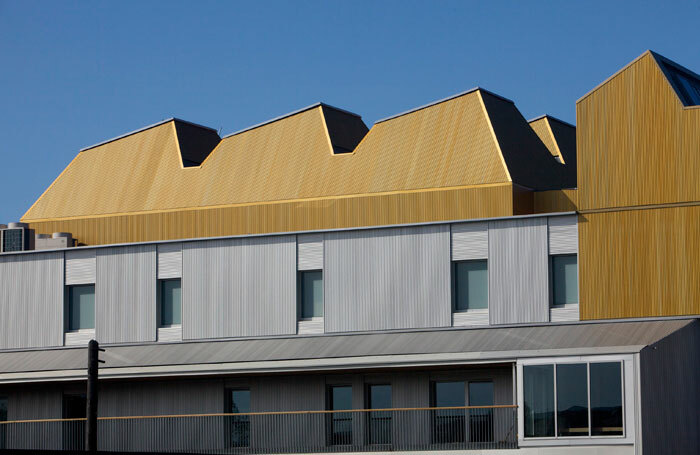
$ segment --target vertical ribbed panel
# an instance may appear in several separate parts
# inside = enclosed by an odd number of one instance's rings
[[[545,322],[549,320],[548,277],[547,233],[547,218],[529,218],[489,222],[489,302],[490,324],[497,324],[537,322]]]
[[[456,261],[476,259],[484,259],[488,257],[488,223],[484,222],[477,222],[473,223],[461,223],[451,225],[452,260]]]
[[[63,345],[63,298],[64,294],[63,253],[54,251],[54,253],[10,255],[0,257],[0,349],[58,346]]]
[[[323,269],[323,234],[309,234],[305,235],[297,235],[297,264],[298,270],[318,270]]]
[[[158,245],[157,249],[158,263],[158,279],[180,278],[182,275],[182,243],[168,243]]]
[[[93,249],[89,250],[65,251],[65,277],[66,285],[90,284],[95,283],[96,271],[96,250]]]
[[[102,343],[114,343],[155,341],[156,337],[156,245],[141,245],[97,250],[97,273],[95,304],[96,334],[98,341]]]
[[[549,239],[549,254],[575,254],[578,250],[578,239],[577,216],[573,215],[570,216],[561,216],[548,218]]]
[[[296,236],[278,236],[259,238],[230,239],[185,243],[183,247],[183,274],[182,291],[183,339],[224,338],[229,337],[295,334],[297,317],[296,300]]]
[[[324,242],[325,268],[324,272],[325,332],[359,331],[446,326],[451,325],[449,225],[338,232],[326,234]]]

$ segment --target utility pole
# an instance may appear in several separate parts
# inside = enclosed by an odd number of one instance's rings
[[[97,421],[98,399],[98,371],[99,363],[105,363],[99,359],[99,352],[105,350],[99,348],[99,343],[94,339],[89,341],[88,346],[87,392],[86,395],[86,415],[85,448],[87,452],[93,453],[97,453]]]

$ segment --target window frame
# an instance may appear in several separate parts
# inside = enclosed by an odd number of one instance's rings
[[[311,269],[307,270],[297,270],[297,321],[319,321],[323,320],[325,313],[325,283],[323,269]],[[303,276],[308,273],[321,273],[322,295],[323,300],[322,305],[322,316],[303,317],[303,303],[304,295]]]
[[[635,386],[636,371],[634,357],[630,355],[593,355],[589,356],[563,357],[555,357],[517,360],[517,393],[518,415],[518,439],[519,445],[524,447],[543,446],[564,446],[589,445],[603,442],[607,444],[633,444],[635,439],[636,419],[634,411],[636,405]],[[592,435],[591,423],[590,392],[590,368],[587,364],[587,374],[589,426],[589,435],[583,436],[558,436],[556,373],[556,365],[567,364],[578,364],[605,363],[608,362],[619,362],[621,366],[622,417],[623,435]],[[553,390],[554,400],[554,436],[540,437],[524,437],[524,396],[523,367],[532,365],[554,365],[553,372],[554,386]]]
[[[156,306],[157,328],[177,328],[182,327],[182,278],[166,278],[162,279],[157,279],[157,291]],[[163,289],[162,288],[164,282],[170,282],[173,281],[180,281],[180,290],[181,294],[180,301],[180,323],[176,324],[164,325],[162,322]]]
[[[550,254],[548,259],[549,295],[549,307],[554,309],[571,308],[579,305],[580,298],[579,275],[579,268],[578,253],[563,253],[559,254]],[[554,268],[554,262],[556,257],[576,257],[576,282],[577,300],[575,303],[555,304],[555,291]]]
[[[452,313],[471,313],[488,312],[490,307],[490,303],[489,282],[490,278],[489,269],[489,263],[488,258],[456,260],[451,261],[451,266],[450,270],[451,274],[451,307]],[[462,309],[458,309],[457,306],[458,297],[457,292],[458,288],[457,283],[457,268],[459,264],[466,263],[476,263],[478,262],[486,264],[486,308]]]
[[[64,285],[64,334],[93,333],[96,327],[97,312],[96,283],[85,283],[81,284]],[[71,306],[71,289],[78,287],[85,287],[87,286],[92,286],[94,299],[93,306],[93,319],[92,328],[70,329]]]
[[[333,388],[349,388],[351,396],[350,410],[354,409],[353,402],[353,386],[349,383],[332,383],[326,385],[326,390],[325,411],[334,411],[336,412],[329,413],[326,422],[326,444],[333,447],[352,446],[355,439],[355,433],[354,429],[355,423],[354,414],[349,412],[351,425],[350,426],[350,441],[346,444],[335,442],[334,436],[335,432],[334,433],[336,418],[335,420],[336,413],[342,413],[344,410],[337,410],[333,409]]]
[[[387,417],[375,416],[372,415],[371,400],[371,391],[372,387],[388,386],[390,391],[390,399],[391,401],[390,408],[375,408],[378,409],[393,409],[394,400],[393,399],[393,387],[392,383],[387,381],[388,382],[376,382],[366,383],[364,387],[364,402],[366,411],[365,416],[365,432],[364,436],[366,445],[373,446],[382,446],[391,445],[393,442],[394,420],[394,411],[374,411],[377,412],[387,412],[388,414],[389,425],[388,442],[373,442],[374,435],[371,428],[375,420],[381,419]]]

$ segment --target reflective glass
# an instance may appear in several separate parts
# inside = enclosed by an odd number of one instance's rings
[[[368,413],[368,442],[371,444],[390,444],[392,439],[391,428],[392,416],[391,411],[376,411]],[[368,409],[387,409],[391,408],[391,385],[369,385]]]
[[[246,447],[250,445],[250,415],[233,415],[230,421],[231,427],[230,432],[231,442],[231,446],[236,447]],[[250,413],[250,391],[246,389],[230,390],[230,406],[229,413],[237,414],[238,413]]]
[[[486,260],[454,262],[454,282],[455,304],[455,311],[463,311],[477,309],[484,309],[488,308],[488,273]]]
[[[69,287],[68,298],[68,331],[74,331],[84,329],[94,329],[95,325],[95,285],[77,285]]]
[[[606,362],[604,363],[590,363],[590,370],[591,420],[592,435],[599,436],[623,435],[622,389],[621,362]]]
[[[300,284],[301,290],[300,294],[301,318],[305,319],[315,317],[323,317],[323,284],[322,271],[304,271],[300,273]]]
[[[582,363],[580,364],[558,364],[556,369],[557,393],[557,427],[559,436],[588,436],[589,432],[588,415],[587,365]]]
[[[160,326],[169,326],[181,324],[181,279],[176,279],[172,280],[160,280]]]
[[[553,301],[553,305],[572,304],[578,303],[577,261],[577,255],[559,255],[557,256],[552,256],[552,268],[553,290],[554,297]]]
[[[524,419],[525,437],[550,437],[555,436],[554,413],[554,370],[553,365],[528,365],[523,367]]]
[[[438,443],[444,443],[463,442],[465,435],[465,423],[466,409],[438,409],[433,411],[433,442]],[[433,384],[434,401],[433,407],[462,407],[466,405],[465,398],[465,382],[437,382]]]
[[[330,445],[347,445],[352,444],[352,413],[335,412],[329,415],[329,430],[328,441]],[[352,409],[352,386],[332,386],[329,395],[330,401],[329,406],[329,410],[345,410]]]

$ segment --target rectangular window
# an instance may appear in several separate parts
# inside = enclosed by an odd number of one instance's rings
[[[298,271],[298,285],[299,315],[300,319],[309,319],[317,317],[323,317],[324,302],[323,278],[321,269],[313,271]]]
[[[250,415],[232,415],[230,418],[230,447],[248,447],[250,444]],[[228,391],[228,413],[233,414],[245,414],[250,412],[250,389],[232,389]]]
[[[552,305],[578,304],[577,258],[576,254],[570,255],[559,255],[551,256],[551,268],[552,290],[553,297],[552,300]]]
[[[463,442],[465,439],[465,409],[437,409],[433,411],[433,443],[446,443]],[[465,383],[460,381],[452,382],[437,382],[433,383],[432,399],[432,407],[440,408],[463,407],[466,405],[465,396]]]
[[[353,433],[352,428],[352,413],[342,412],[332,412],[328,418],[328,445],[348,445],[352,444],[352,437]],[[328,397],[327,410],[334,411],[339,411],[352,409],[352,386],[331,386],[328,390]]]
[[[472,260],[468,261],[453,262],[453,289],[454,311],[464,311],[488,308],[488,277],[487,260]]]
[[[376,409],[383,409],[380,411],[369,411],[367,423],[367,436],[369,444],[391,444],[392,440],[392,416],[391,411],[382,410],[385,409],[390,409],[392,405],[392,394],[391,385],[370,385],[367,389],[367,408],[371,410]]]
[[[85,422],[80,420],[66,420],[61,423],[62,427],[62,448],[65,450],[72,450],[77,451],[84,450],[85,434]],[[82,419],[86,417],[86,394],[64,394],[63,399],[62,414],[64,419]]]
[[[525,437],[554,437],[556,427],[556,437],[624,436],[623,413],[622,361],[610,362],[568,363],[541,365],[523,365],[524,417]]]
[[[493,409],[476,408],[469,410],[469,440],[472,442],[493,442]],[[492,381],[469,382],[469,406],[494,406],[494,387]]]
[[[5,397],[0,397],[0,422],[4,422],[8,420],[8,399]],[[7,425],[0,425],[0,449],[6,449],[6,441]]]
[[[158,292],[159,312],[159,327],[167,327],[181,325],[181,279],[168,279],[166,280],[159,280]]]
[[[68,286],[67,299],[67,331],[75,331],[95,328],[95,284],[81,285]]]

